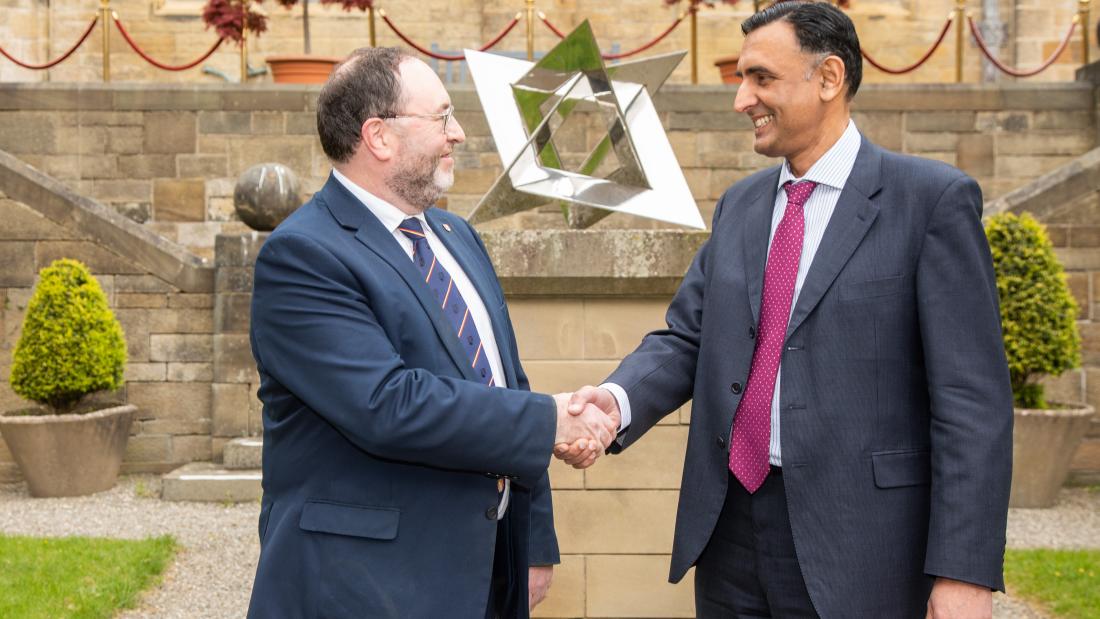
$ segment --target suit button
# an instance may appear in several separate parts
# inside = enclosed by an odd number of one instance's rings
[[[756,334],[756,330],[754,326],[750,326],[749,329],[749,337],[750,339],[754,339]]]
[[[487,519],[492,520],[496,520],[498,515],[498,510],[496,506],[486,509],[485,515]]]
[[[740,394],[742,391],[742,386],[740,382],[733,382],[730,388],[733,394]]]
[[[716,438],[716,443],[719,448],[724,449],[726,444],[725,438],[723,436],[719,435]]]

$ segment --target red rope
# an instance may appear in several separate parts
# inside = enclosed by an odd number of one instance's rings
[[[41,64],[32,64],[23,62],[13,57],[0,46],[0,54],[21,67],[34,70],[48,69],[64,61],[76,51],[85,41],[93,30],[98,21],[98,15],[96,15],[82,35],[70,49],[54,60]]]
[[[861,54],[870,64],[881,71],[889,74],[898,75],[911,72],[923,65],[929,59],[942,43],[953,22],[953,18],[949,17],[944,25],[938,38],[927,52],[915,63],[900,69],[894,69],[883,66],[874,59],[865,51],[861,47]]]
[[[657,44],[671,33],[684,19],[684,15],[681,15],[664,31],[651,41],[633,50],[616,54],[600,54],[606,60],[616,60],[632,56],[645,51]]]
[[[1011,68],[1003,64],[991,53],[972,18],[968,17],[970,29],[981,51],[994,66],[1003,72],[1014,77],[1031,77],[1049,68],[1066,49],[1077,26],[1076,19],[1071,25],[1064,39],[1052,55],[1037,68],[1033,70],[1025,71]]]
[[[450,55],[435,53],[414,42],[396,27],[386,14],[381,15],[383,20],[394,32],[399,37],[407,44],[423,54],[436,59],[448,61],[458,61],[465,60],[465,54]],[[479,48],[478,51],[487,51],[499,43],[503,38],[509,34],[519,21],[518,17],[514,17],[504,28],[503,30],[487,43]]]
[[[144,52],[131,37],[119,19],[116,14],[113,19],[121,34],[125,40],[138,55],[150,64],[160,69],[171,71],[181,71],[193,68],[207,59],[218,49],[225,39],[220,37],[206,53],[194,61],[183,65],[167,65],[157,61]]]
[[[607,54],[601,53],[601,57],[605,60],[616,60],[632,56],[645,51],[649,49],[658,43],[670,34],[684,19],[688,13],[686,12],[677,17],[675,21],[654,39],[635,49],[625,52],[614,54]],[[540,12],[538,16],[543,23],[559,38],[564,38],[565,34],[551,23],[546,16]]]

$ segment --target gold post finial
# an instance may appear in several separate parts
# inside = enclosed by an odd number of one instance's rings
[[[369,43],[371,47],[377,47],[376,38],[376,33],[375,10],[373,4],[368,8],[369,14]]]
[[[102,39],[102,76],[104,82],[110,82],[110,27],[111,17],[110,0],[100,0],[100,15]]]
[[[956,82],[960,84],[963,80],[963,62],[965,38],[966,16],[966,0],[957,0],[955,13],[956,29]]]
[[[691,39],[691,84],[698,84],[698,39],[697,10],[693,6],[690,11],[691,25],[691,31],[690,35]]]
[[[534,31],[535,9],[535,0],[525,0],[526,4],[526,43],[527,61],[534,61]]]
[[[1079,18],[1078,25],[1082,30],[1082,61],[1085,66],[1090,63],[1090,39],[1089,35],[1090,19],[1090,4],[1089,0],[1079,0],[1078,7],[1078,16]]]

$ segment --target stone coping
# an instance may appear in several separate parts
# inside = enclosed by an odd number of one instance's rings
[[[480,232],[505,292],[511,296],[551,296],[572,295],[595,296],[669,296],[677,290],[696,253],[709,236],[709,232],[692,230],[591,230],[543,229],[539,230],[487,230]],[[251,267],[267,234],[244,233],[218,236],[216,261],[220,268]]]
[[[265,83],[241,86],[237,84],[183,84],[14,82],[0,84],[0,110],[9,111],[19,110],[136,111],[150,110],[273,111],[313,111],[321,87],[317,85],[289,85]],[[1095,96],[1092,83],[1056,83],[952,84],[869,84],[862,86],[854,101],[854,110],[858,112],[887,111],[975,111],[1092,109]],[[731,112],[737,86],[669,84],[663,87],[656,97],[656,108],[663,112]],[[480,108],[472,83],[448,86],[459,109]]]
[[[1020,213],[1029,212],[1041,220],[1051,213],[1085,194],[1100,190],[1100,148],[1096,148],[1032,181],[1025,185],[985,204],[984,216],[1008,212]]]
[[[24,204],[52,221],[100,244],[185,292],[214,292],[214,270],[206,261],[167,239],[111,209],[74,191],[62,183],[46,175],[7,152],[0,151],[0,192]]]
[[[1065,408],[1050,408],[1046,409],[1014,408],[1015,414],[1026,417],[1082,417],[1086,418],[1094,416],[1095,411],[1093,406],[1083,403],[1059,403],[1055,402],[1054,404],[1060,404]]]

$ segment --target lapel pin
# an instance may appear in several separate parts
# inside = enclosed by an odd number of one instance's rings
[[[443,223],[442,225],[445,231],[450,232],[452,231],[450,225],[446,223]]]

